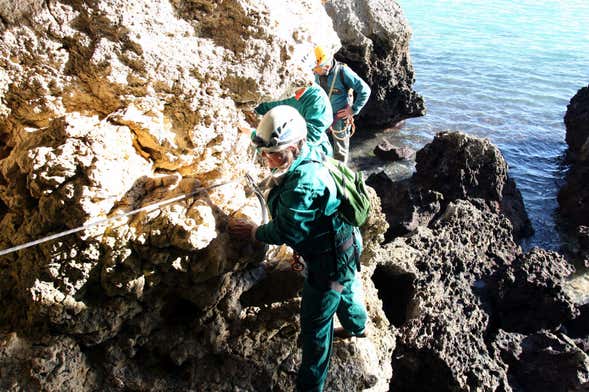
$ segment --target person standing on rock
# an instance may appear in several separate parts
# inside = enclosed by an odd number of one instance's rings
[[[266,113],[260,122],[252,140],[262,155],[268,167],[275,171],[276,184],[267,195],[267,204],[272,218],[268,223],[259,226],[240,219],[229,221],[229,233],[236,238],[251,239],[270,244],[286,244],[305,259],[308,273],[304,283],[300,313],[302,344],[302,360],[296,381],[297,391],[322,391],[327,374],[334,335],[344,338],[364,336],[367,313],[360,297],[361,285],[355,274],[359,267],[362,242],[358,228],[345,223],[337,213],[340,202],[337,196],[336,185],[327,168],[319,161],[314,159],[314,153],[306,142],[307,131],[305,119],[291,106],[282,105],[273,108]],[[338,315],[342,327],[334,331],[334,314]]]
[[[318,84],[314,83],[313,75],[309,66],[303,63],[299,70],[303,78],[299,81],[295,83],[293,88],[285,94],[287,98],[276,101],[262,103],[255,108],[256,113],[263,115],[276,106],[287,105],[296,109],[306,121],[307,135],[307,142],[312,147],[318,147],[319,151],[328,156],[333,156],[333,150],[326,132],[333,121],[333,114],[330,102],[325,92]]]
[[[316,66],[313,70],[316,82],[322,87],[327,94],[330,101],[334,115],[329,131],[334,153],[333,157],[347,164],[349,157],[349,140],[354,130],[353,116],[357,115],[368,101],[371,91],[367,83],[346,65],[335,60],[333,56],[329,56],[321,46],[315,46]]]

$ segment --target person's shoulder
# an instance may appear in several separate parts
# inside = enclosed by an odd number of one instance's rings
[[[295,171],[299,184],[301,187],[318,188],[324,188],[331,179],[330,173],[321,160],[314,157],[309,157],[300,164]]]
[[[323,102],[328,101],[327,94],[321,86],[316,83],[314,83],[307,87],[307,88],[301,99],[305,101],[314,101]]]
[[[324,91],[322,87],[318,84],[315,82],[312,83],[312,84],[307,87],[306,93],[310,95],[320,95],[325,92]]]

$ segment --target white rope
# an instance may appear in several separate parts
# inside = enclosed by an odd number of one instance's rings
[[[229,181],[206,187],[200,187],[196,190],[192,192],[184,194],[168,199],[127,212],[118,214],[112,217],[103,219],[85,224],[79,227],[54,234],[0,251],[0,256],[2,256],[24,249],[59,238],[78,232],[79,232],[98,225],[105,224],[118,219],[129,216],[145,211],[153,211],[165,205],[169,204],[188,198],[201,192],[210,190],[210,189],[237,182],[235,181]]]

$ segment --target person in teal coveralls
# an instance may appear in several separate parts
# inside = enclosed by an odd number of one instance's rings
[[[349,139],[351,135],[351,127],[350,123],[355,115],[359,113],[369,99],[371,90],[367,83],[345,64],[337,62],[334,58],[327,55],[321,46],[315,47],[316,66],[313,70],[315,74],[315,81],[325,90],[331,103],[332,109],[335,116],[330,127],[330,134],[332,145],[334,152],[333,157],[338,160],[347,163],[349,156]],[[351,89],[354,95],[349,95]]]
[[[297,378],[297,391],[322,391],[327,374],[334,336],[333,315],[337,314],[343,328],[338,331],[340,337],[364,336],[367,313],[359,295],[361,285],[355,275],[359,267],[362,244],[359,229],[342,221],[337,212],[340,202],[337,196],[336,186],[328,170],[321,162],[314,159],[315,154],[305,141],[307,133],[305,121],[293,107],[281,105],[273,108],[264,115],[257,129],[253,140],[270,168],[276,171],[276,184],[267,195],[267,204],[272,218],[269,222],[260,226],[241,220],[232,220],[229,225],[230,234],[241,239],[251,238],[269,244],[286,244],[303,257],[307,266],[307,276],[304,283],[300,316],[303,355]]]
[[[333,120],[333,112],[327,95],[319,85],[314,83],[310,85],[300,88],[295,91],[294,95],[286,99],[275,101],[262,103],[255,108],[256,112],[261,115],[265,114],[274,107],[281,105],[287,105],[296,109],[306,121],[307,135],[307,142],[312,146],[319,146],[319,150],[328,156],[333,156],[333,150],[326,132]]]

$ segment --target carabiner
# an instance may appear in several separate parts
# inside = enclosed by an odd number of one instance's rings
[[[301,260],[301,258],[299,254],[295,253],[293,253],[293,257],[291,261],[291,266],[292,270],[296,272],[300,272],[304,270],[304,264]]]

